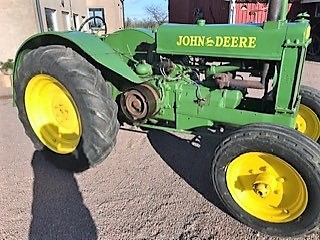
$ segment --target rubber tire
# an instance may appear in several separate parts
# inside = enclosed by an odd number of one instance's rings
[[[307,86],[302,85],[300,89],[301,99],[301,103],[306,106],[310,108],[318,117],[320,120],[320,91],[317,89]],[[319,143],[320,143],[320,138],[316,141]]]
[[[17,77],[14,81],[14,88],[16,95],[16,102],[18,109],[20,119],[24,127],[26,133],[34,144],[36,150],[42,151],[48,159],[58,167],[72,171],[83,171],[103,161],[110,153],[116,142],[116,138],[119,128],[119,124],[117,120],[117,106],[115,102],[112,98],[111,86],[102,77],[101,72],[76,52],[69,48],[57,45],[52,45],[38,48],[27,53],[24,57],[17,71]],[[76,149],[71,154],[58,154],[48,149],[38,138],[34,132],[29,122],[26,112],[24,98],[26,88],[31,78],[40,73],[50,75],[59,81],[69,92],[74,100],[80,115],[82,126],[82,135],[79,143]]]
[[[320,219],[320,206],[319,202],[320,196],[320,150],[317,143],[311,139],[296,131],[288,128],[267,124],[250,124],[232,133],[223,140],[217,148],[213,161],[211,174],[214,187],[221,201],[232,216],[241,222],[261,232],[282,237],[294,237],[307,235],[319,229]],[[284,160],[297,170],[305,182],[308,190],[308,203],[306,209],[299,218],[287,223],[272,223],[261,220],[251,215],[242,209],[234,200],[228,190],[226,180],[226,170],[229,163],[240,155],[247,152],[263,152],[272,154],[277,156]]]

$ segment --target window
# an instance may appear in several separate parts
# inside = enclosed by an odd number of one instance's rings
[[[101,17],[105,22],[104,9],[102,8],[89,8],[89,17]],[[99,19],[95,18],[91,20],[90,19],[89,26],[91,28],[99,28],[103,26],[103,22]]]
[[[70,14],[67,12],[62,11],[62,18],[63,22],[64,30],[69,31],[71,30],[71,25]]]
[[[56,10],[50,9],[49,8],[45,8],[45,13],[47,26],[47,30],[50,31],[56,31],[58,30],[57,23],[56,14]]]

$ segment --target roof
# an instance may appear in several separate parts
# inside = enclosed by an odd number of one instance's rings
[[[236,3],[267,3],[271,0],[236,0]],[[320,2],[320,0],[302,0],[302,2]],[[289,0],[290,3],[297,1],[301,1],[299,0]],[[229,0],[224,0],[227,1],[231,1]]]
[[[301,3],[319,3],[320,1],[320,0],[301,0]]]

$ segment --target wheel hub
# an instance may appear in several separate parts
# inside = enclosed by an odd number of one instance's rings
[[[253,189],[256,194],[260,197],[262,198],[266,198],[270,193],[271,192],[275,191],[277,184],[276,178],[275,178],[270,174],[266,173],[262,173],[258,175],[254,183],[253,184]]]
[[[263,198],[267,197],[270,191],[270,186],[266,184],[260,183],[258,184],[254,184],[253,188],[255,192],[258,196]]]
[[[69,119],[69,113],[67,108],[62,104],[64,103],[57,103],[59,104],[55,104],[53,110],[55,116],[57,121],[62,124],[64,121],[68,121]]]

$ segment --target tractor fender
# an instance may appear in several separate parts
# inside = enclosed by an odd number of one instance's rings
[[[85,58],[99,69],[107,68],[126,79],[127,80],[132,83],[137,84],[143,83],[145,80],[139,77],[126,63],[127,59],[114,49],[100,37],[90,34],[82,32],[78,32],[49,32],[33,35],[22,44],[17,53],[15,58],[14,75],[14,80],[16,71],[24,55],[29,51],[42,46],[53,45],[62,45],[73,49]]]

